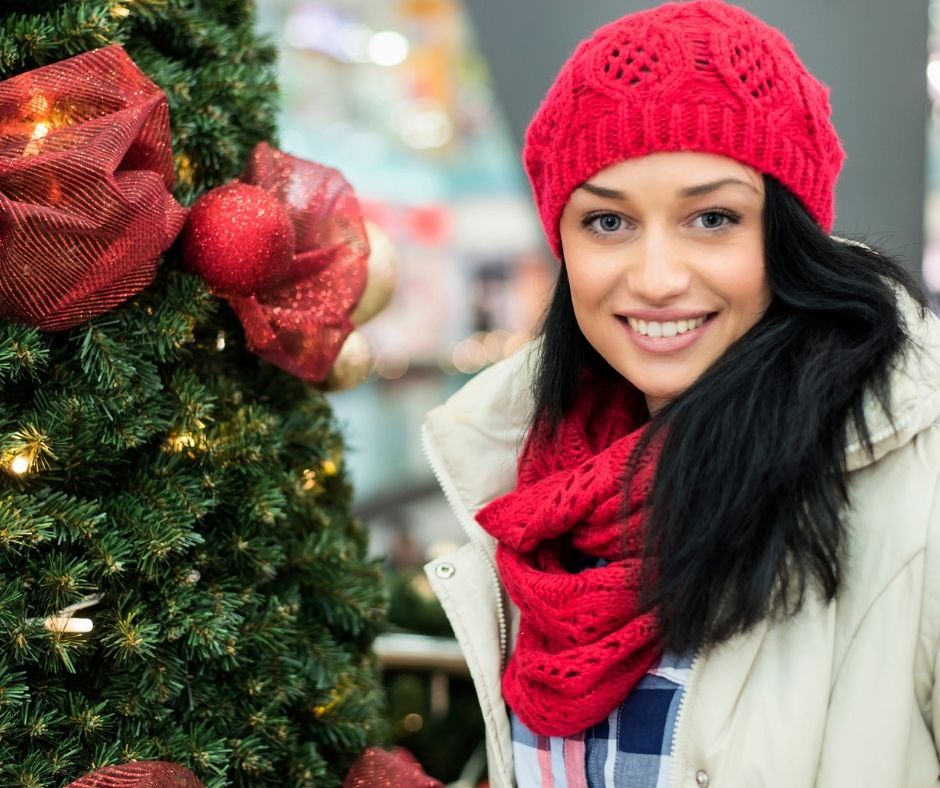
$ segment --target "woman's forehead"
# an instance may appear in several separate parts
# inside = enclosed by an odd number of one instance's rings
[[[761,175],[756,169],[733,158],[717,154],[694,151],[671,151],[654,153],[643,156],[634,157],[609,165],[587,179],[587,183],[604,186],[606,181],[615,181],[622,187],[627,180],[638,180],[644,177],[669,178],[676,181],[697,182],[703,180],[734,179],[746,182],[757,188],[762,184]]]

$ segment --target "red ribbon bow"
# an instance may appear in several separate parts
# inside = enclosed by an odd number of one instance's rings
[[[157,761],[137,762],[107,767],[86,775],[70,784],[65,788],[203,788],[203,784],[187,769],[175,764]]]
[[[160,254],[173,242],[187,215],[170,193],[175,177],[169,133],[167,98],[140,70],[119,45],[113,45],[43,67],[0,82],[0,316],[47,330],[68,329],[108,310],[145,288],[153,280]]]
[[[399,788],[405,786],[412,788],[444,788],[443,783],[425,773],[420,764],[409,751],[401,747],[394,747],[390,752],[377,747],[369,747],[353,764],[344,781],[344,788]]]

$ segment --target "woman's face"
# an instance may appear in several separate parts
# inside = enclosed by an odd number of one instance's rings
[[[587,340],[609,364],[645,394],[651,414],[686,389],[731,345],[759,320],[770,303],[771,293],[766,280],[762,233],[763,181],[758,171],[724,156],[694,152],[664,152],[626,160],[598,172],[572,193],[560,219],[560,234],[576,320]]]

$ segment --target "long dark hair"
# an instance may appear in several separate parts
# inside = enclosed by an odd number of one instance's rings
[[[842,584],[846,531],[841,515],[848,498],[846,478],[846,441],[851,424],[868,450],[872,449],[862,401],[868,391],[887,412],[891,365],[908,340],[897,296],[905,290],[924,309],[923,295],[901,266],[883,252],[830,238],[776,179],[766,174],[763,218],[765,262],[773,300],[761,321],[730,347],[694,384],[656,413],[625,475],[625,485],[648,444],[658,434],[662,442],[653,489],[646,548],[649,557],[645,604],[658,612],[665,647],[675,650],[706,649],[746,630],[765,618],[784,618],[798,611],[811,585],[831,601]],[[618,375],[586,341],[575,320],[567,277],[563,267],[541,329],[543,340],[534,383],[534,423],[556,426],[575,397],[578,372],[585,364],[603,375]]]

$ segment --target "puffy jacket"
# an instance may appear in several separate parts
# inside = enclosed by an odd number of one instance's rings
[[[940,420],[940,320],[906,307],[906,319],[915,343],[894,371],[890,390],[894,425],[872,401],[867,410],[875,452],[870,457],[853,434],[848,447],[850,505],[844,514],[850,532],[843,591],[830,605],[813,595],[797,615],[783,622],[766,622],[696,659],[677,719],[670,788],[898,788],[940,786],[939,737],[933,720],[940,711],[940,690],[935,683],[940,633]],[[473,519],[484,504],[515,487],[516,462],[531,412],[531,364],[538,342],[532,342],[511,357],[482,372],[426,417],[421,436],[430,465],[468,538],[468,544],[424,567],[467,659],[486,725],[489,770],[492,788],[514,786],[510,728],[499,680],[518,627],[518,613],[500,585],[494,561],[494,541]]]

